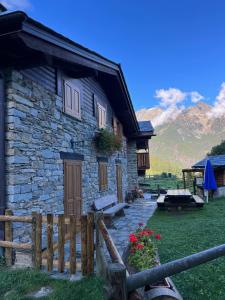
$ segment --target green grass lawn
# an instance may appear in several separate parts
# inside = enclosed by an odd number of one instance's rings
[[[33,297],[31,298],[27,297],[26,295],[33,291],[37,291],[40,287],[47,286],[51,286],[54,291],[47,297],[39,298],[45,300],[71,300],[69,299],[78,300],[103,300],[102,286],[102,282],[98,279],[94,277],[87,278],[80,281],[75,282],[71,282],[67,280],[56,280],[51,278],[45,273],[43,273],[29,269],[19,270],[12,270],[1,267],[0,270],[0,299],[5,300],[23,300],[34,299]]]
[[[212,200],[201,209],[195,209],[178,212],[157,211],[148,223],[149,227],[161,234],[162,238],[158,245],[161,262],[166,262],[186,256],[206,249],[218,245],[225,243],[225,197],[220,199]],[[225,258],[220,258],[214,261],[194,268],[174,276],[172,278],[178,289],[186,300],[192,300],[221,300],[225,300]]]

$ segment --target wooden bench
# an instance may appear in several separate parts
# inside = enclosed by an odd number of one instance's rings
[[[113,194],[114,195],[110,195],[104,196],[94,201],[93,206],[96,211],[102,211],[104,216],[108,222],[106,223],[111,223],[111,219],[116,215],[124,215],[124,209],[127,205],[128,207],[127,203],[118,203],[117,196]]]
[[[193,198],[195,202],[197,207],[203,207],[204,203],[204,200],[197,195],[193,195]]]

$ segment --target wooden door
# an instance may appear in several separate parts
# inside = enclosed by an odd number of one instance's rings
[[[119,165],[116,165],[116,173],[117,189],[117,194],[118,200],[119,202],[123,202],[123,198],[122,185],[122,170],[121,165],[117,164]]]
[[[66,216],[73,215],[77,216],[79,219],[81,215],[82,203],[82,163],[81,161],[71,160],[65,160],[64,163],[64,212]]]

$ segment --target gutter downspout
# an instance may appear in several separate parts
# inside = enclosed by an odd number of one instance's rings
[[[0,214],[4,214],[5,213],[6,203],[6,194],[5,190],[6,186],[5,163],[5,89],[4,74],[1,69],[0,72]],[[4,240],[4,223],[0,221],[0,240]],[[0,250],[0,255],[2,254]]]

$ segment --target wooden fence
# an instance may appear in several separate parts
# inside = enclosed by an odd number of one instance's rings
[[[76,235],[79,235],[81,242],[81,258],[80,267],[83,275],[91,275],[94,271],[94,214],[90,212],[86,215],[83,215],[78,219],[74,216],[65,217],[64,215],[54,216],[51,214],[44,216],[34,211],[31,216],[14,216],[11,210],[7,209],[4,215],[0,215],[0,222],[5,222],[5,240],[0,242],[0,247],[5,248],[5,254],[6,264],[9,266],[13,264],[13,249],[26,250],[30,250],[32,255],[32,263],[35,268],[40,269],[45,265],[50,273],[56,266],[59,272],[64,272],[64,269],[68,269],[71,274],[75,274],[77,270]],[[13,241],[13,222],[31,223],[32,227],[31,243],[17,243]],[[47,225],[46,231],[47,247],[43,252],[42,247],[43,224]],[[65,243],[69,241],[69,260],[65,262]],[[54,227],[57,226],[58,236],[58,241],[54,243]],[[57,249],[58,253],[58,259],[54,259],[54,253]]]

